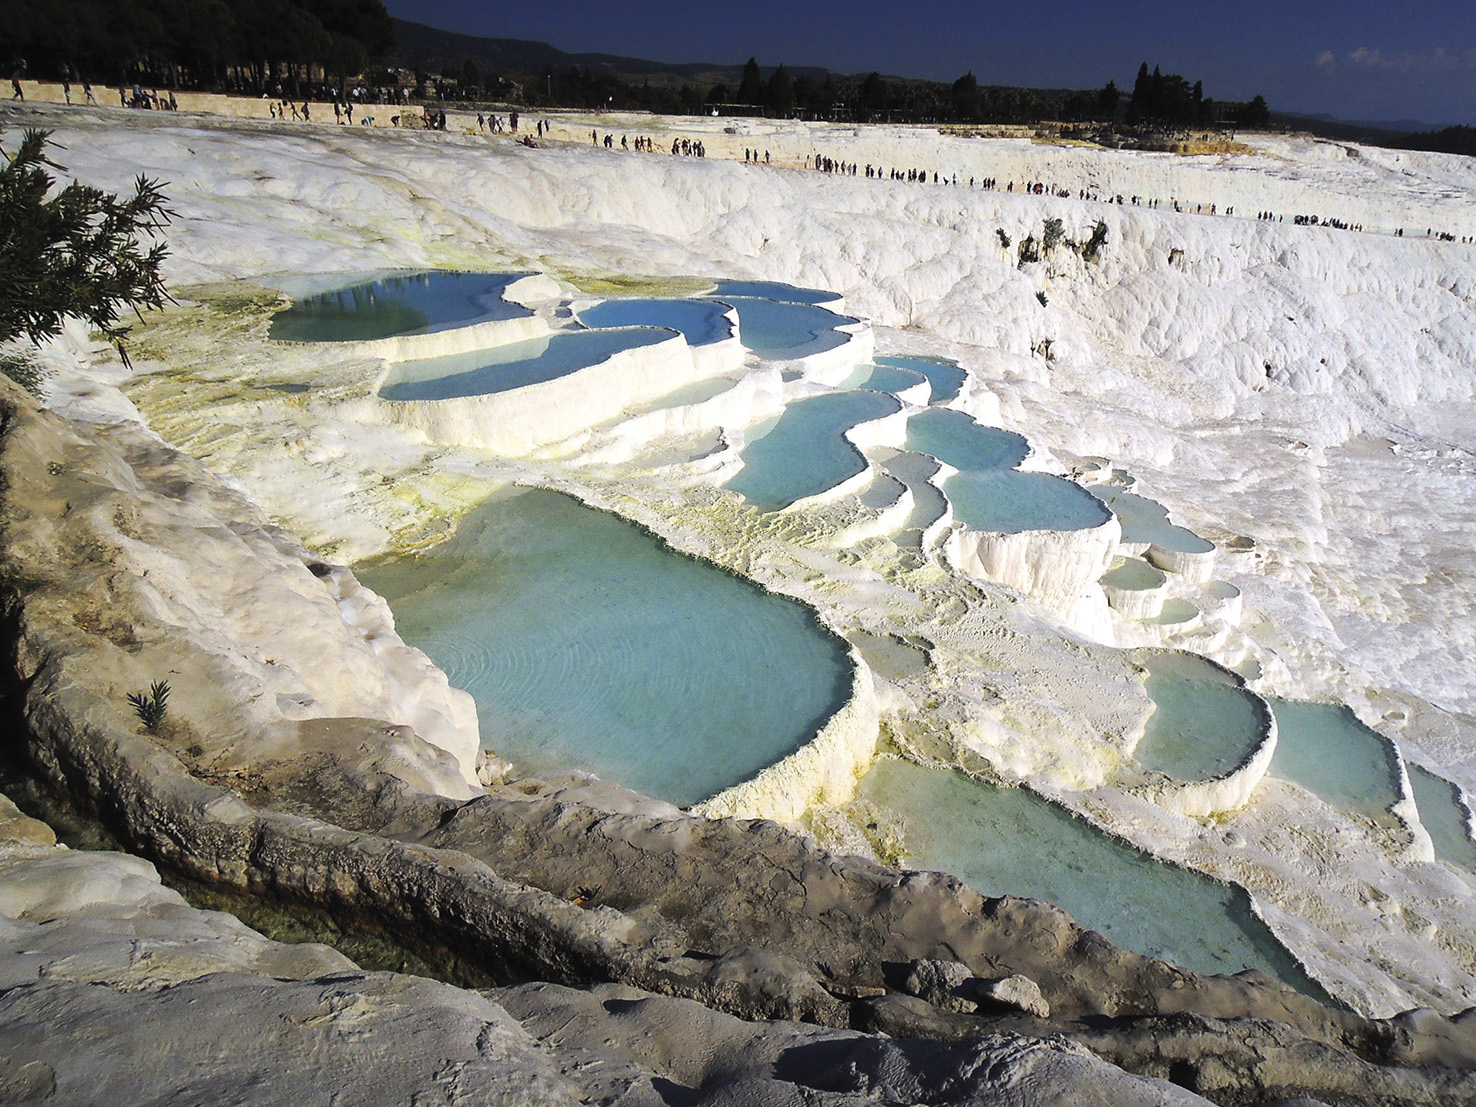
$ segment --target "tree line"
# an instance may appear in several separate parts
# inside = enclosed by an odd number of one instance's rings
[[[560,72],[548,67],[541,76],[522,80],[525,102],[567,108],[645,110],[663,114],[702,114],[715,108],[726,113],[746,109],[773,117],[838,121],[975,124],[1027,124],[1049,121],[1162,127],[1267,126],[1270,111],[1260,95],[1249,102],[1217,101],[1203,96],[1202,83],[1142,66],[1131,96],[1123,94],[1113,80],[1098,90],[1052,90],[981,84],[971,71],[951,83],[884,77],[875,71],[863,77],[792,75],[783,63],[766,76],[755,58],[748,59],[737,86],[722,81],[709,86],[686,84],[678,87],[630,84],[614,73],[572,66]],[[446,77],[461,78],[461,69],[476,71],[468,62],[464,67],[446,66]]]
[[[315,72],[347,78],[358,74],[394,50],[394,23],[380,0],[69,0],[63,5],[9,4],[3,39],[12,56],[3,60],[16,72],[35,79],[67,79],[112,84],[142,83],[149,86],[259,92],[273,91],[279,82],[296,95]]]

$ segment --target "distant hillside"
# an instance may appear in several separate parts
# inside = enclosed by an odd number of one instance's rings
[[[1419,150],[1476,156],[1476,128],[1458,125],[1437,129],[1430,124],[1413,121],[1393,121],[1384,123],[1340,121],[1326,115],[1310,116],[1273,112],[1271,118],[1272,126],[1309,133],[1328,139],[1389,148]]]
[[[394,20],[398,45],[391,59],[393,64],[437,74],[447,65],[459,66],[470,59],[482,73],[493,73],[511,77],[541,77],[550,67],[558,75],[573,66],[615,76],[630,84],[674,88],[686,84],[711,86],[720,83],[736,85],[742,78],[743,64],[696,63],[673,64],[600,53],[567,53],[545,42],[465,35],[398,19]],[[821,67],[787,67],[792,78],[805,75],[821,81],[831,72]],[[760,67],[766,78],[775,67]]]
[[[1271,116],[1271,127],[1311,134],[1336,141],[1342,141],[1381,146],[1395,146],[1408,135],[1410,129],[1400,129],[1400,124],[1382,124],[1341,121],[1326,115],[1306,115],[1272,111]]]
[[[1476,128],[1468,126],[1453,126],[1437,131],[1407,135],[1394,144],[1400,148],[1460,154],[1468,156],[1476,156]]]

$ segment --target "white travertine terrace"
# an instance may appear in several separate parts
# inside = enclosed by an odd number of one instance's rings
[[[473,135],[192,125],[187,140],[165,120],[118,126],[75,112],[62,122],[70,169],[103,188],[126,189],[138,171],[163,178],[182,218],[171,235],[170,280],[177,286],[268,279],[283,270],[352,273],[389,268],[545,268],[566,298],[582,275],[755,276],[836,289],[863,324],[850,343],[801,363],[751,364],[709,400],[666,408],[654,383],[642,400],[606,396],[558,429],[493,431],[495,449],[551,451],[494,460],[446,445],[482,433],[465,414],[413,428],[365,417],[374,376],[359,353],[259,348],[266,315],[183,314],[146,327],[131,378],[76,336],[46,354],[60,368],[55,402],[111,420],[139,411],[159,433],[235,479],[322,555],[344,561],[434,540],[467,508],[510,480],[575,488],[650,527],[673,544],[817,607],[827,625],[926,643],[924,672],[873,680],[881,723],[907,750],[967,752],[1006,778],[1024,777],[1097,824],[1164,858],[1247,888],[1268,924],[1340,1001],[1382,1015],[1423,1003],[1453,1012],[1476,1003],[1474,877],[1426,858],[1414,809],[1404,836],[1377,831],[1287,782],[1264,776],[1246,804],[1214,820],[1184,815],[1112,785],[1146,702],[1107,642],[1181,645],[1252,673],[1260,693],[1347,703],[1409,758],[1476,795],[1476,689],[1469,678],[1476,628],[1468,587],[1476,541],[1476,420],[1476,258],[1467,246],[1424,238],[1424,227],[1476,234],[1476,173],[1468,159],[1251,135],[1252,155],[1179,157],[946,137],[925,129],[746,122],[730,136],[723,120],[619,118],[631,131],[702,136],[708,159],[609,154],[559,140],[578,122],[558,119],[548,148],[530,151]],[[719,489],[746,427],[776,414],[797,388],[841,382],[875,350],[955,359],[969,374],[957,407],[1027,436],[1066,470],[1135,485],[1218,549],[1197,557],[1127,548],[1103,533],[1008,539],[962,535],[946,503],[916,550],[886,537],[901,495],[868,477],[851,498],[763,516]],[[1137,612],[1109,609],[1097,579],[1116,555],[1136,552],[1170,569],[1166,596],[1201,609],[1193,628],[1144,623]],[[798,169],[814,150],[876,165],[924,165],[1017,183],[1015,192],[831,178]],[[1058,217],[1076,237],[1105,220],[1109,243],[1097,264],[1065,252],[1025,266],[998,245],[997,228],[1018,240]],[[829,786],[808,788],[823,767],[793,768],[796,797],[844,794],[866,745],[849,730]],[[652,374],[691,380],[703,374],[677,340]],[[1292,225],[1307,210],[1406,236]],[[1168,197],[1238,208],[1234,218],[1174,214]],[[741,164],[756,135],[777,159],[774,169]],[[1025,179],[1059,183],[1072,197],[1023,195]],[[1158,208],[1104,202],[1116,192],[1165,200]],[[551,405],[518,403],[506,414],[540,418]],[[1243,218],[1261,207],[1286,214],[1280,223]],[[1235,797],[1213,796],[1197,806],[1224,811]]]

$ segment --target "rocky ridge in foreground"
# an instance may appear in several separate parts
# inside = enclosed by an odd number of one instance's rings
[[[704,820],[600,782],[531,780],[474,787],[457,695],[401,642],[348,571],[321,563],[210,473],[131,423],[99,429],[71,424],[6,386],[0,436],[0,559],[15,756],[59,793],[93,811],[124,844],[177,874],[247,895],[326,909],[349,924],[382,929],[456,978],[502,989],[485,995],[374,973],[323,984],[318,964],[265,988],[205,959],[209,975],[123,986],[23,970],[5,996],[6,1079],[44,1092],[43,1049],[82,1072],[146,1045],[127,1036],[199,1010],[178,988],[219,988],[232,1028],[313,1024],[315,1009],[409,1012],[385,1023],[385,1042],[410,1041],[439,1025],[450,1044],[471,1025],[533,1028],[579,1024],[555,1043],[618,1057],[631,1082],[573,1089],[600,1102],[656,1102],[664,1080],[690,1091],[753,1088],[754,1102],[841,1102],[865,1090],[895,1101],[1017,1102],[1022,1074],[1082,1090],[1082,1102],[1194,1102],[1186,1092],[1126,1076],[1060,1041],[1062,1034],[1111,1062],[1234,1105],[1299,1094],[1339,1103],[1460,1103],[1476,1097],[1476,1020],[1419,1013],[1379,1022],[1328,1009],[1263,976],[1203,977],[1118,949],[1045,903],[980,897],[954,880],[828,854],[774,823]],[[406,1080],[470,1088],[506,1103],[476,1068],[487,1056],[518,1072],[532,1041],[477,1030],[467,1051]],[[167,678],[173,695],[166,723],[149,733],[135,719],[125,695]],[[16,926],[89,927],[87,910],[48,912],[25,906],[3,912]],[[359,1061],[324,1067],[322,1076],[374,1091],[376,1074]],[[40,866],[42,846],[6,847],[12,873]],[[214,1072],[242,1087],[250,1078],[204,1047]],[[92,905],[141,918],[116,889]],[[530,1095],[544,1070],[526,1059]],[[164,932],[189,910],[172,901]],[[119,1086],[122,1102],[145,1096]]]

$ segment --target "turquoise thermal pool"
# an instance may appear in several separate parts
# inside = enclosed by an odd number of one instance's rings
[[[1134,754],[1141,765],[1179,780],[1192,781],[1220,778],[1245,762],[1264,739],[1271,719],[1264,701],[1244,688],[1237,676],[1195,655],[1175,651],[1142,655],[1140,661],[1148,671],[1145,689],[1156,705]]]
[[[1097,527],[1108,521],[1110,514],[1102,504],[1073,482],[1050,474],[1012,470],[984,470],[954,474],[944,481],[942,487],[953,507],[955,519],[978,532],[1015,533],[1032,530],[1070,531]]]
[[[807,304],[818,304],[833,303],[841,298],[835,293],[825,290],[799,287],[780,282],[760,281],[724,280],[717,282],[715,289],[706,295],[718,298],[737,297],[755,297],[788,303]]]
[[[1390,741],[1362,723],[1347,706],[1269,698],[1279,729],[1278,745],[1269,770],[1271,774],[1303,786],[1333,806],[1381,820],[1387,817],[1389,808],[1399,800],[1399,759]]]
[[[1150,590],[1164,585],[1166,581],[1165,573],[1140,558],[1127,557],[1116,559],[1112,567],[1099,579],[1102,585],[1125,590],[1138,591]]]
[[[807,303],[794,303],[754,297],[730,296],[720,302],[733,306],[739,314],[740,340],[745,347],[761,357],[780,359],[792,359],[833,350],[849,341],[849,334],[836,329],[860,321]]]
[[[547,490],[530,490],[496,500],[472,513],[449,541],[422,554],[362,565],[356,573],[391,603],[401,637],[424,651],[476,700],[484,743],[528,771],[586,770],[653,796],[687,806],[748,778],[808,742],[850,695],[852,670],[845,642],[822,627],[807,607],[761,590],[704,562],[680,555],[628,522]]]
[[[749,441],[742,453],[743,468],[724,485],[760,508],[777,509],[822,492],[865,470],[867,461],[843,434],[853,427],[900,411],[901,403],[889,394],[861,391],[840,391],[820,394],[788,404],[768,433]]]
[[[502,392],[551,380],[597,364],[621,352],[673,339],[671,333],[645,328],[570,331],[466,353],[394,364],[379,391],[380,398],[390,401],[420,401],[449,399]]]
[[[1190,531],[1169,521],[1167,510],[1156,502],[1118,489],[1100,487],[1095,489],[1095,495],[1117,515],[1122,529],[1122,540],[1126,543],[1149,543],[1162,549],[1183,553],[1202,554],[1214,551],[1213,544]]]
[[[577,320],[586,327],[598,329],[634,326],[660,327],[681,332],[690,346],[704,346],[733,337],[734,325],[727,316],[728,305],[712,300],[664,298],[606,300],[579,310]]]
[[[927,383],[926,378],[915,371],[880,365],[863,366],[857,373],[853,387],[875,391],[896,394]]]
[[[530,310],[501,298],[508,287],[528,273],[474,273],[431,271],[380,278],[306,296],[273,318],[268,337],[281,341],[316,342],[366,341],[393,336],[425,334],[476,323],[532,316]]]
[[[941,359],[918,357],[883,356],[874,359],[879,366],[920,373],[927,378],[931,386],[930,403],[944,403],[957,396],[966,378],[965,372],[954,362]]]
[[[906,761],[882,759],[861,782],[861,795],[872,805],[900,818],[908,866],[950,872],[986,896],[1013,895],[1045,899],[1063,908],[1082,925],[1098,931],[1123,947],[1205,973],[1232,973],[1251,967],[1265,972],[1310,995],[1324,997],[1253,913],[1245,893],[1190,871],[1166,865],[1101,832],[1064,809],[1023,788],[998,788],[954,771],[925,768]]]
[[[928,454],[962,471],[1013,469],[1028,456],[1030,449],[1027,439],[1015,433],[978,424],[968,415],[951,409],[929,408],[911,416],[907,424],[906,448],[915,452]]]
[[[1415,764],[1408,764],[1408,771],[1412,789],[1421,822],[1430,835],[1438,858],[1476,874],[1476,844],[1471,839],[1467,824],[1468,814],[1455,785]]]

